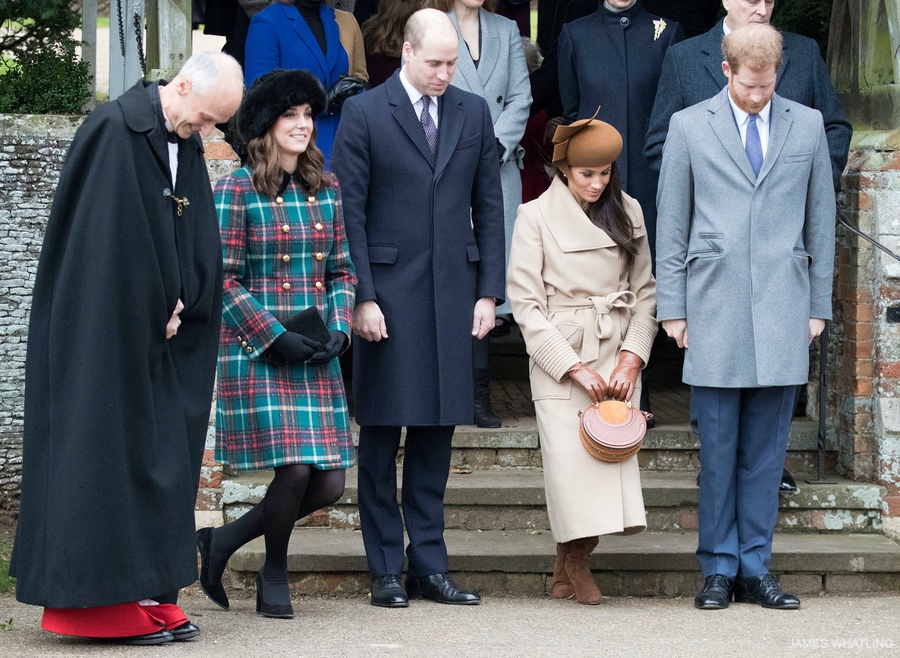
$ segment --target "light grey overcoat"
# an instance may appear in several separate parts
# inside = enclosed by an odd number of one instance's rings
[[[768,149],[758,179],[749,164],[725,89],[716,96],[673,115],[665,145],[658,196],[657,295],[659,321],[687,318],[688,345],[682,379],[690,385],[729,388],[799,385],[808,380],[808,322],[810,318],[830,319],[835,230],[835,203],[827,141],[820,112],[773,94]]]
[[[458,31],[460,46],[457,67],[451,85],[480,96],[486,100],[491,114],[495,135],[505,149],[500,164],[501,187],[503,191],[506,255],[508,262],[513,231],[518,207],[522,201],[522,188],[520,172],[524,150],[519,143],[524,134],[532,100],[531,90],[522,42],[516,25],[513,21],[482,9],[478,11],[481,28],[481,45],[477,70],[459,28],[455,11],[451,10],[448,15]],[[507,302],[497,308],[497,313],[511,313],[511,305]]]

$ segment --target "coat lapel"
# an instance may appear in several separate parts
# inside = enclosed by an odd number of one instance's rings
[[[320,76],[326,77],[330,69],[327,64],[321,48],[313,35],[306,22],[295,7],[291,5],[283,5],[282,10],[287,20],[291,22],[292,28],[304,45],[309,51],[319,66],[321,71]],[[327,16],[322,15],[325,7],[323,3],[320,13],[326,32],[326,38],[331,38],[328,34],[328,27]],[[333,53],[337,48],[329,48],[329,52]]]
[[[434,157],[426,139],[422,125],[414,110],[409,97],[399,78],[399,72],[397,72],[385,83],[390,103],[394,108],[392,112],[394,118],[432,167],[434,166]],[[439,144],[438,153],[440,153],[441,127],[439,122],[438,136]]]
[[[448,15],[457,31],[460,47],[455,76],[461,76],[465,82],[465,89],[470,90],[474,90],[479,89],[483,86],[468,49],[465,45],[457,20],[455,12],[452,8]]]
[[[773,167],[783,149],[792,124],[789,107],[784,104],[779,96],[773,95],[771,103],[770,115],[769,138],[768,145],[764,161],[757,182],[758,186]]]
[[[698,38],[703,40],[700,46],[700,51],[704,58],[704,62],[706,70],[712,77],[718,87],[720,88],[726,85],[727,81],[722,70],[722,64],[723,58],[721,48],[721,43],[724,36],[723,20],[720,20],[716,25],[704,35]]]
[[[708,103],[707,109],[710,114],[709,119],[710,125],[720,141],[735,163],[747,177],[750,182],[755,186],[757,182],[757,178],[753,171],[743,146],[740,135],[728,98],[728,91],[726,87]]]
[[[482,87],[486,87],[492,73],[499,59],[500,41],[500,36],[494,21],[492,20],[493,16],[483,9],[479,9],[479,17],[481,28],[481,46],[479,56],[479,65],[477,69],[478,76]]]
[[[598,228],[590,221],[561,178],[557,176],[553,180],[547,193],[538,198],[542,215],[547,218],[546,226],[562,252],[570,252],[585,251],[602,248],[615,247],[616,243],[602,230]]]
[[[439,178],[455,150],[465,119],[465,112],[461,106],[460,100],[455,98],[456,93],[461,93],[449,86],[439,101],[438,140],[435,171],[435,179]],[[422,131],[424,140],[424,131]]]

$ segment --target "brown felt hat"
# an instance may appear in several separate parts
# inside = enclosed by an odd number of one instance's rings
[[[614,162],[623,149],[623,141],[619,132],[612,125],[594,118],[577,121],[571,124],[557,127],[553,139],[554,147],[552,164],[568,177],[570,167],[604,167]]]

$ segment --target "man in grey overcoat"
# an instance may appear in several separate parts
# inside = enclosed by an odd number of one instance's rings
[[[723,70],[730,83],[716,96],[673,115],[663,157],[658,199],[659,231],[657,276],[658,317],[667,333],[686,349],[683,380],[691,385],[692,415],[702,441],[697,558],[706,581],[694,604],[701,609],[727,608],[730,599],[781,609],[799,608],[799,599],[784,592],[769,571],[772,539],[778,508],[778,490],[797,387],[808,380],[808,346],[831,316],[835,205],[827,141],[821,113],[773,93],[782,54],[781,34],[767,25],[751,25],[735,31],[723,40]]]
[[[352,329],[361,339],[354,344],[353,391],[356,421],[360,424],[358,461],[360,522],[372,582],[371,604],[386,607],[407,607],[409,598],[428,598],[451,604],[478,604],[478,595],[457,587],[447,574],[443,498],[450,467],[451,443],[455,425],[473,422],[472,343],[494,327],[496,302],[503,302],[505,268],[502,199],[496,143],[488,106],[482,98],[450,86],[459,49],[456,30],[445,13],[426,8],[411,16],[404,35],[403,67],[383,84],[346,101],[333,149],[332,167],[341,184],[348,242],[359,280]],[[403,458],[402,517],[397,505],[396,463],[402,427],[407,427]],[[399,582],[404,563],[404,526],[409,538],[406,589]]]

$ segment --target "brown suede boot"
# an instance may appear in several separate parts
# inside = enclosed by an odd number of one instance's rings
[[[590,569],[590,555],[599,542],[599,536],[581,538],[568,542],[568,552],[565,558],[566,571],[574,589],[576,601],[581,604],[594,605],[599,604],[603,598]]]
[[[575,595],[575,591],[567,573],[565,564],[565,560],[568,553],[569,543],[556,543],[556,560],[554,565],[552,583],[552,597],[559,599],[572,599]]]

